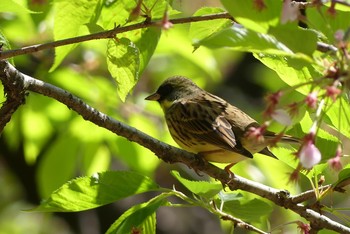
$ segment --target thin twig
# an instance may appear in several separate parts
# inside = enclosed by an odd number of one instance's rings
[[[144,28],[153,27],[161,27],[161,21],[146,21],[144,22],[138,23],[122,27],[116,27],[113,29],[86,35],[54,41],[52,42],[35,45],[25,47],[17,49],[5,51],[0,52],[0,60],[9,58],[20,55],[28,54],[36,52],[43,50],[50,49],[66,45],[78,43],[88,41],[102,39],[115,38],[117,34]],[[227,13],[218,13],[216,14],[207,15],[201,16],[197,16],[182,18],[174,19],[170,20],[171,23],[176,24],[181,24],[195,22],[212,20],[221,19],[229,19],[233,20],[232,16]]]
[[[51,42],[29,46],[17,49],[9,50],[0,52],[0,60],[1,60],[21,55],[33,53],[44,50],[59,47],[61,46],[79,43],[87,41],[103,39],[114,38],[116,37],[116,35],[121,33],[149,27],[160,27],[161,21],[147,21],[143,22],[121,27],[115,27],[114,29],[81,36],[59,40]],[[200,16],[195,16],[175,19],[169,20],[173,24],[180,24],[212,20],[221,19],[229,19],[235,21],[229,13],[226,12],[222,13]],[[324,52],[334,52],[338,49],[332,45],[327,44],[322,42],[317,42],[317,50]]]

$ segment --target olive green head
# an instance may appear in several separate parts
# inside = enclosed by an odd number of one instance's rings
[[[196,84],[187,78],[180,76],[174,76],[165,80],[159,87],[155,93],[145,98],[145,100],[150,100],[159,102],[161,106],[164,110],[171,106],[174,102],[178,102],[183,100],[188,99],[202,91]]]

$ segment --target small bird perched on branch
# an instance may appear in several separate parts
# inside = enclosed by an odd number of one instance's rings
[[[230,163],[224,168],[228,173],[233,174],[229,170],[233,165],[242,160],[249,158],[253,158],[253,153],[259,153],[276,158],[276,156],[266,147],[276,143],[276,137],[280,142],[291,143],[300,143],[299,139],[286,135],[281,136],[266,130],[262,131],[262,136],[252,135],[252,129],[257,129],[261,127],[256,121],[241,110],[222,99],[200,88],[192,81],[182,76],[175,76],[169,78],[162,83],[155,93],[145,98],[147,100],[157,101],[163,110],[168,128],[172,137],[179,146],[188,151],[199,155],[212,162],[225,163]]]

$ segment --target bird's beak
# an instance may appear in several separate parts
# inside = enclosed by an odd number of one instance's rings
[[[145,98],[145,100],[154,101],[158,101],[160,99],[160,95],[157,93],[153,93],[155,94],[152,94]]]

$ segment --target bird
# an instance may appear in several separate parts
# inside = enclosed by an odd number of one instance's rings
[[[170,134],[174,140],[180,147],[189,152],[197,154],[209,162],[224,163],[228,164],[224,169],[231,174],[230,168],[237,163],[243,160],[253,158],[253,154],[258,153],[274,158],[278,158],[267,148],[276,143],[276,139],[285,143],[299,143],[300,139],[287,135],[282,135],[266,130],[259,139],[250,136],[251,130],[261,127],[258,122],[240,109],[221,98],[202,89],[189,79],[183,76],[172,76],[164,81],[154,93],[146,97],[145,100],[158,102],[163,110],[165,118]]]

